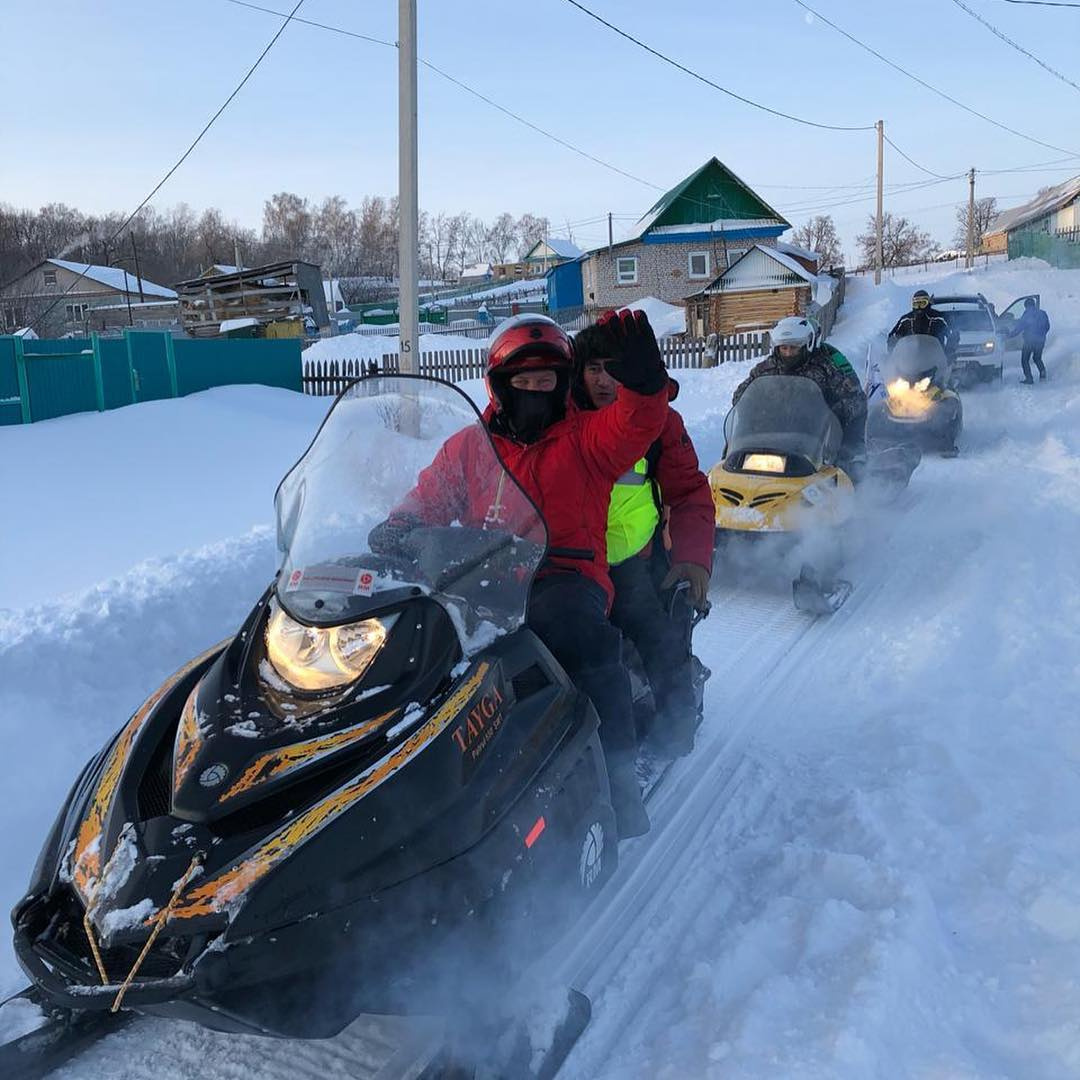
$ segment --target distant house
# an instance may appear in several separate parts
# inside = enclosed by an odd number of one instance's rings
[[[19,327],[39,323],[37,330],[43,338],[103,329],[111,325],[158,326],[175,321],[177,294],[174,290],[157,284],[126,269],[52,259],[47,259],[0,288],[0,329],[9,332]]]
[[[494,277],[493,266],[489,263],[480,263],[467,267],[463,270],[460,279],[461,284],[466,285],[490,282]]]
[[[692,336],[703,337],[712,333],[724,336],[770,328],[783,317],[806,314],[818,284],[816,254],[795,248],[799,256],[772,246],[754,245],[708,285],[685,299],[687,329]]]
[[[791,225],[715,156],[663,195],[635,226],[630,237],[588,252],[581,261],[584,304],[592,309],[612,308],[650,295],[670,303],[679,303],[714,279],[755,245],[772,244]]]
[[[1024,205],[1001,213],[993,220],[984,241],[982,250],[988,252],[1007,250],[1009,259],[1028,256],[1040,257],[1058,266],[1080,267],[1080,175],[1048,189]]]
[[[550,237],[536,243],[526,252],[521,261],[535,273],[543,274],[553,266],[563,262],[576,260],[585,253],[569,239],[560,237]]]

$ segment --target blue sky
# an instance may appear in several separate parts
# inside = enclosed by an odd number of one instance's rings
[[[568,221],[582,246],[604,241],[609,210],[627,225],[668,188],[714,153],[797,225],[817,209],[833,214],[848,248],[871,208],[875,155],[874,132],[819,131],[749,108],[663,64],[560,0],[420,0],[420,55],[528,120],[646,182],[631,180],[567,150],[422,67],[420,79],[420,177],[422,206],[431,210],[546,214],[562,233]],[[280,19],[221,0],[3,1],[5,63],[0,66],[5,154],[0,199],[21,206],[60,200],[89,211],[133,208],[218,107],[279,26]],[[1065,157],[993,127],[904,78],[812,17],[794,1],[588,0],[588,6],[659,49],[742,95],[819,122],[861,126],[885,118],[887,134],[918,163],[939,174],[1024,167]],[[396,51],[295,23],[289,27],[243,91],[157,198],[157,204],[215,205],[241,224],[259,226],[263,199],[278,190],[293,190],[314,200],[337,193],[351,201],[396,191]],[[812,7],[910,71],[1006,125],[1080,155],[1079,93],[1006,45],[950,0],[808,0]],[[1080,10],[1015,5],[999,0],[963,1],[1050,65],[1080,84]],[[298,15],[390,41],[397,37],[394,0],[306,0]],[[886,208],[908,214],[945,244],[952,239],[954,206],[966,197],[966,178],[888,195]],[[979,190],[1011,206],[1080,171],[1080,158],[1042,171],[980,176]],[[933,179],[887,149],[886,185]],[[267,7],[288,10],[286,0],[256,0]]]

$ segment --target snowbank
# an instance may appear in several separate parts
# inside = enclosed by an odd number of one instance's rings
[[[646,297],[641,300],[628,305],[630,309],[644,311],[648,318],[658,338],[686,332],[685,314],[685,309],[680,306],[670,304],[653,297]]]

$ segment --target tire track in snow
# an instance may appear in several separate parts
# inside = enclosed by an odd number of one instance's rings
[[[560,970],[564,976],[594,999],[594,1020],[566,1065],[566,1076],[598,1077],[630,1032],[640,1034],[654,1005],[655,988],[669,958],[694,926],[716,887],[697,863],[702,852],[753,828],[768,812],[775,796],[768,774],[745,754],[747,745],[768,726],[797,709],[800,687],[815,669],[815,662],[886,584],[881,577],[857,588],[846,605],[831,617],[814,620],[793,610],[786,598],[770,602],[736,595],[722,611],[723,629],[709,638],[710,647],[723,646],[756,625],[722,665],[717,665],[709,685],[714,702],[721,684],[728,690],[727,701],[755,701],[733,724],[710,726],[692,756],[675,766],[664,785],[664,796],[650,807],[654,827],[648,841],[628,850],[613,883],[618,890]],[[686,887],[700,891],[701,906],[688,902]],[[682,925],[671,925],[671,911],[687,912]],[[768,692],[754,700],[753,691],[768,682]]]

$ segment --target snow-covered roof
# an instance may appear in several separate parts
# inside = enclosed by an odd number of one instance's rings
[[[578,259],[584,252],[569,239],[561,237],[549,237],[544,240],[540,241],[533,245],[525,255],[525,259],[536,257],[534,254],[540,246],[545,246],[558,257],[564,259]]]
[[[996,233],[1013,230],[1027,223],[1066,206],[1080,195],[1080,175],[1051,188],[1024,205],[998,214],[991,223],[988,233]]]
[[[135,274],[122,268],[108,267],[91,264],[85,264],[56,259],[47,259],[46,262],[74,273],[79,274],[90,280],[121,292],[139,293],[139,283]],[[143,277],[142,282],[142,294],[174,299],[178,296],[172,289],[154,283]]]
[[[465,268],[461,275],[462,279],[486,277],[492,274],[492,267],[490,263],[479,263],[472,266]]]
[[[810,250],[797,245],[786,242],[778,241],[775,244],[775,249],[786,254],[818,263],[822,260],[819,253]]]
[[[776,274],[760,273],[760,262],[762,258],[776,263],[795,278],[812,285],[817,285],[818,276],[809,271],[791,255],[770,246],[754,245],[741,256],[709,284],[703,291],[707,293],[747,290],[777,286]],[[757,260],[759,264],[758,276],[754,278],[754,270],[750,260]]]

